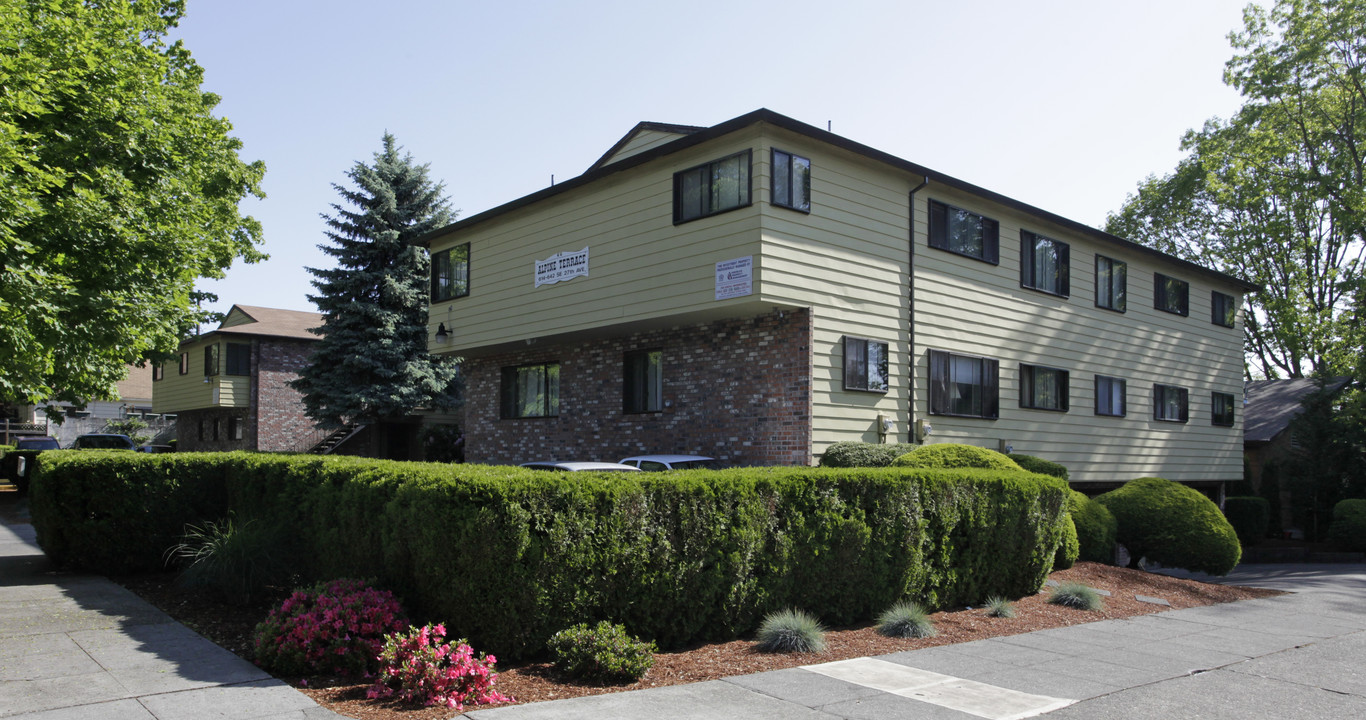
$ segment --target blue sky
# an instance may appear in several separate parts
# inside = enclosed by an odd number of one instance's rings
[[[641,120],[707,126],[764,107],[884,151],[1087,224],[1100,226],[1144,177],[1174,168],[1183,132],[1236,111],[1240,98],[1220,80],[1231,51],[1226,35],[1240,26],[1244,0],[1151,0],[1125,3],[1068,0],[956,2],[692,2],[688,3],[362,0],[192,0],[177,33],[206,71],[204,88],[223,96],[217,112],[231,120],[245,159],[265,161],[267,199],[244,201],[243,210],[264,223],[266,263],[234,265],[223,280],[201,282],[201,288],[219,294],[218,311],[237,303],[311,311],[308,266],[326,267],[322,219],[355,161],[369,161],[387,130],[441,182],[463,218],[579,174]]]

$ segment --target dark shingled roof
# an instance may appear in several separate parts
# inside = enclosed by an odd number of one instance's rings
[[[1292,420],[1303,411],[1302,400],[1320,387],[1319,381],[1314,379],[1278,379],[1273,380],[1249,381],[1245,383],[1244,444],[1256,444],[1270,442],[1287,429]],[[1339,377],[1326,381],[1325,388],[1336,394],[1352,380],[1348,377]]]
[[[310,332],[309,329],[321,327],[323,320],[321,313],[239,305],[232,306],[254,320],[255,322],[215,329],[213,333],[229,335],[237,335],[281,337],[310,340],[320,340],[319,336]]]

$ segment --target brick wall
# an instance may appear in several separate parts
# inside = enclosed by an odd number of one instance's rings
[[[651,453],[707,454],[731,465],[811,465],[811,318],[807,309],[677,328],[524,350],[466,361],[466,462],[512,464],[538,459],[615,461],[627,455]],[[500,419],[500,368],[542,362],[560,362],[560,413],[556,418]],[[639,349],[662,349],[663,412],[642,414],[623,414],[623,353]]]
[[[177,417],[177,452],[201,451],[224,451],[252,449],[253,436],[247,408],[215,408],[180,412]],[[242,439],[232,439],[233,418],[241,428]]]
[[[267,338],[257,341],[253,361],[257,365],[253,378],[252,393],[256,410],[254,425],[250,430],[256,438],[256,449],[262,451],[298,450],[301,443],[315,435],[314,424],[304,413],[304,407],[301,394],[286,383],[296,378],[300,370],[307,364],[314,345],[311,341]]]

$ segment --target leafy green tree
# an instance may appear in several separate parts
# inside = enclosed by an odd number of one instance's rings
[[[429,180],[427,165],[416,165],[410,154],[401,154],[393,135],[384,134],[382,151],[375,154],[372,165],[357,162],[347,174],[356,188],[333,185],[350,208],[333,203],[334,215],[326,216],[330,243],[318,246],[337,261],[336,268],[308,268],[319,294],[308,296],[323,313],[322,337],[309,363],[292,385],[302,393],[308,416],[334,427],[349,422],[375,422],[403,416],[418,408],[458,406],[457,362],[428,354],[427,345],[429,259],[425,249],[412,243],[415,239],[452,221],[454,214],[442,193],[445,185]]]
[[[1245,10],[1243,30],[1229,36],[1237,54],[1227,63],[1224,80],[1244,96],[1244,106],[1230,120],[1210,119],[1201,130],[1188,132],[1181,145],[1189,154],[1169,176],[1148,178],[1107,221],[1107,231],[1262,284],[1266,290],[1248,296],[1244,324],[1249,375],[1298,377],[1349,370],[1357,355],[1347,340],[1351,325],[1348,312],[1360,287],[1366,222],[1366,88],[1362,67],[1366,56],[1366,3],[1361,0],[1281,0],[1269,11],[1253,5]]]
[[[184,13],[184,0],[0,0],[0,253],[0,401],[29,404],[110,399],[128,364],[172,354],[184,332],[204,318],[194,301],[196,279],[221,277],[238,257],[251,263],[265,257],[254,247],[262,240],[259,223],[239,213],[239,202],[249,195],[261,197],[262,163],[243,163],[228,120],[213,115],[219,97],[201,90],[203,72],[180,41],[167,45],[166,36]]]

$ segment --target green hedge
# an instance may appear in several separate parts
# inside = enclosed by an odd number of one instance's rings
[[[1068,517],[1063,526],[1063,537],[1056,550],[1053,563],[1053,570],[1061,570],[1073,567],[1079,556],[1080,547],[1075,523]]]
[[[1067,468],[1061,464],[1033,456],[1015,453],[1011,453],[1006,456],[1013,461],[1023,469],[1029,472],[1044,474],[1060,478],[1066,482],[1069,478],[1069,474]]]
[[[633,474],[549,473],[502,467],[391,462],[350,458],[229,453],[129,454],[86,452],[45,456],[35,477],[31,504],[41,546],[58,563],[101,571],[157,566],[184,523],[227,515],[285,526],[298,541],[298,570],[305,578],[376,577],[406,600],[417,616],[443,621],[477,646],[513,658],[538,652],[552,633],[576,623],[610,619],[665,646],[732,637],[752,630],[767,612],[785,607],[806,607],[834,625],[866,620],[901,598],[914,598],[935,608],[980,602],[990,595],[1017,597],[1035,592],[1047,575],[1063,534],[1065,485],[1047,476],[972,470],[770,468]]]
[[[1074,523],[1078,538],[1079,549],[1078,560],[1113,564],[1118,525],[1114,515],[1103,505],[1092,500],[1079,491],[1069,490],[1069,513]]]
[[[1350,550],[1357,551],[1366,551],[1366,499],[1347,499],[1338,502],[1334,507],[1333,516],[1329,531],[1329,537]]]
[[[1130,567],[1138,567],[1138,559],[1145,558],[1170,566],[1224,576],[1237,565],[1242,554],[1235,532],[1214,503],[1196,490],[1166,479],[1150,477],[1133,480],[1117,489],[1098,496],[1094,501],[1108,507],[1118,522],[1117,540],[1127,548],[1131,557]]]
[[[1253,496],[1234,496],[1225,499],[1224,513],[1243,547],[1249,547],[1259,544],[1265,539],[1270,519],[1270,504],[1265,498]]]
[[[918,468],[976,468],[1018,473],[1024,471],[1021,467],[1005,455],[996,451],[971,445],[951,443],[918,446],[915,450],[899,457],[893,463],[893,467]]]
[[[861,467],[886,467],[892,465],[896,458],[913,451],[920,446],[913,444],[880,444],[846,441],[840,441],[829,446],[819,462],[822,467],[848,468]]]

